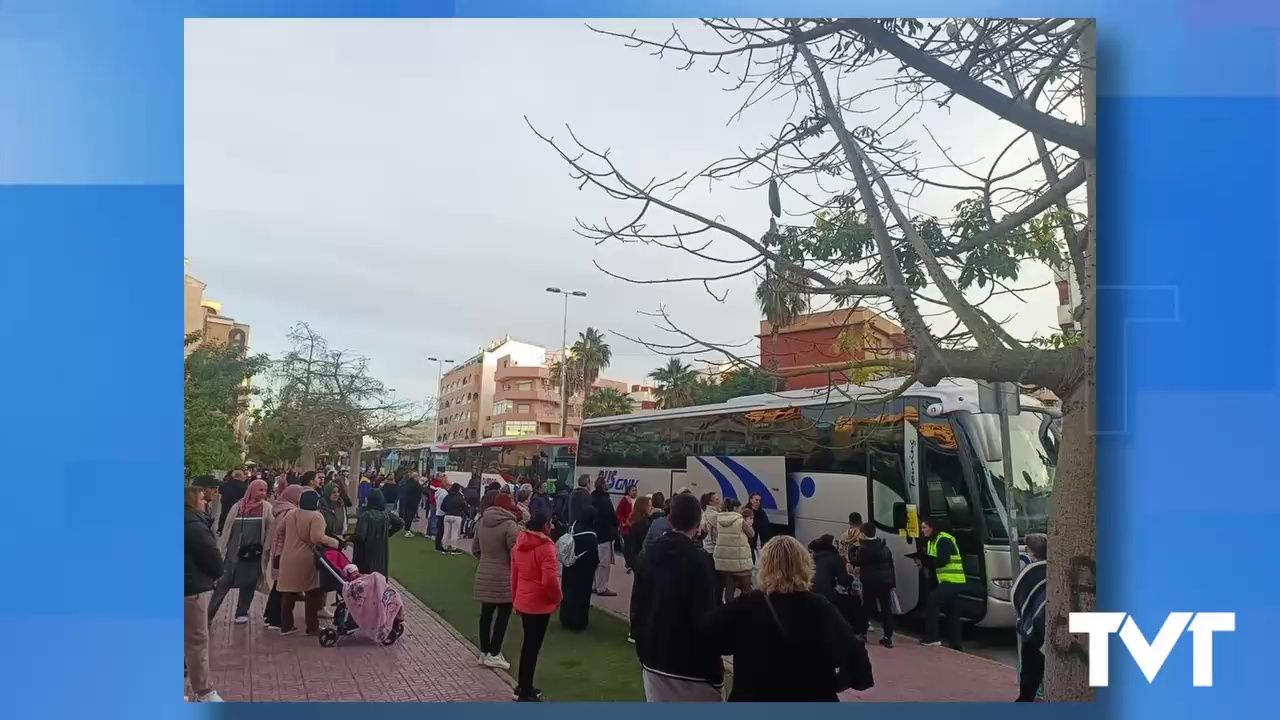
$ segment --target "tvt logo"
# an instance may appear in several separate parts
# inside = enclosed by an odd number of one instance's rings
[[[605,482],[606,490],[611,494],[620,495],[624,495],[633,487],[638,485],[638,479],[628,478],[620,476],[618,471],[614,470],[601,470],[597,476],[597,482],[601,480]]]
[[[1088,634],[1089,668],[1089,685],[1095,687],[1107,687],[1109,683],[1109,635],[1117,632],[1149,683],[1153,682],[1180,637],[1188,630],[1192,633],[1193,672],[1193,687],[1213,687],[1213,632],[1235,632],[1235,613],[1192,612],[1171,612],[1154,640],[1149,644],[1133,617],[1121,612],[1071,612],[1069,616],[1069,632]]]

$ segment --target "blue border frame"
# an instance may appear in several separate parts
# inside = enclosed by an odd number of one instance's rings
[[[1277,233],[1280,6],[1259,0],[1086,2],[723,2],[501,2],[161,0],[3,0],[0,4],[0,242],[5,258],[4,306],[17,321],[3,356],[11,388],[3,435],[22,457],[11,473],[9,516],[16,525],[15,565],[4,601],[7,642],[0,668],[11,716],[143,717],[202,712],[179,703],[178,542],[172,500],[169,491],[181,476],[178,268],[183,236],[183,18],[204,16],[566,17],[796,14],[1097,16],[1104,73],[1100,90],[1100,285],[1109,288],[1100,309],[1099,565],[1102,608],[1130,611],[1149,629],[1174,609],[1237,611],[1237,631],[1217,639],[1215,688],[1190,688],[1190,642],[1181,641],[1152,687],[1113,645],[1113,687],[1099,693],[1098,707],[1040,706],[1027,711],[1057,717],[1094,712],[1129,718],[1193,715],[1262,716],[1268,683],[1279,585],[1268,563],[1277,511],[1269,496],[1270,405],[1277,401]],[[986,718],[1020,711],[1013,706],[966,705],[945,709],[948,718]],[[902,707],[806,708],[806,712],[898,716]],[[279,717],[291,707],[226,707],[238,715]],[[442,706],[428,711],[461,717],[491,712],[486,706]],[[306,706],[310,720],[350,713],[350,708]],[[369,718],[414,711],[389,706],[359,710]],[[608,710],[623,717],[648,710],[621,705]],[[777,710],[752,707],[731,712],[765,716]],[[531,716],[565,710],[529,708]]]

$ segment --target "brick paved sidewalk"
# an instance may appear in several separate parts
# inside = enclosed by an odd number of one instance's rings
[[[406,633],[395,644],[386,648],[357,634],[343,638],[335,648],[322,648],[316,638],[299,633],[285,638],[262,625],[265,595],[257,595],[247,626],[232,623],[235,599],[233,590],[211,628],[211,666],[214,686],[226,701],[299,701],[322,702],[344,701],[425,702],[452,701],[511,701],[511,688],[507,677],[476,665],[476,650],[458,637],[414,597],[396,584],[405,602]]]
[[[1018,694],[1016,672],[1014,668],[987,658],[939,647],[923,647],[913,638],[900,636],[892,650],[877,645],[878,635],[873,634],[868,648],[877,685],[864,693],[847,692],[841,695],[843,701],[907,702],[912,701],[942,701],[1011,702]],[[593,605],[625,619],[628,615],[632,580],[619,558],[611,573],[610,589],[618,594],[613,597],[593,596]]]

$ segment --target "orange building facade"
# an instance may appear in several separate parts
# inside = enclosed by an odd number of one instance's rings
[[[813,373],[802,373],[785,379],[784,389],[790,390],[823,387],[855,381],[850,372],[828,372],[833,365],[876,358],[911,359],[907,337],[901,327],[873,311],[865,309],[841,309],[799,316],[794,322],[777,328],[776,338],[773,325],[765,320],[760,323],[759,343],[761,366],[783,372],[793,372],[814,369]]]

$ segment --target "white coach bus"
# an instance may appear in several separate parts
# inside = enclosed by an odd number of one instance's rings
[[[804,543],[824,534],[839,535],[848,525],[849,513],[857,511],[886,538],[896,558],[898,593],[904,612],[912,612],[919,600],[917,567],[907,555],[918,550],[918,520],[943,520],[957,539],[972,592],[963,602],[961,617],[985,627],[1013,627],[1014,616],[1009,593],[1011,584],[1002,457],[997,416],[979,412],[976,382],[949,378],[933,388],[916,385],[894,400],[881,400],[902,381],[888,380],[860,386],[786,392],[737,398],[722,404],[653,411],[585,421],[579,438],[577,473],[605,479],[612,494],[619,496],[635,485],[642,495],[660,491],[669,497],[685,486],[699,495],[709,491],[743,500],[757,492],[775,531],[792,534]],[[1046,529],[1059,441],[1058,411],[1024,395],[1023,412],[1010,418],[1018,537]]]

